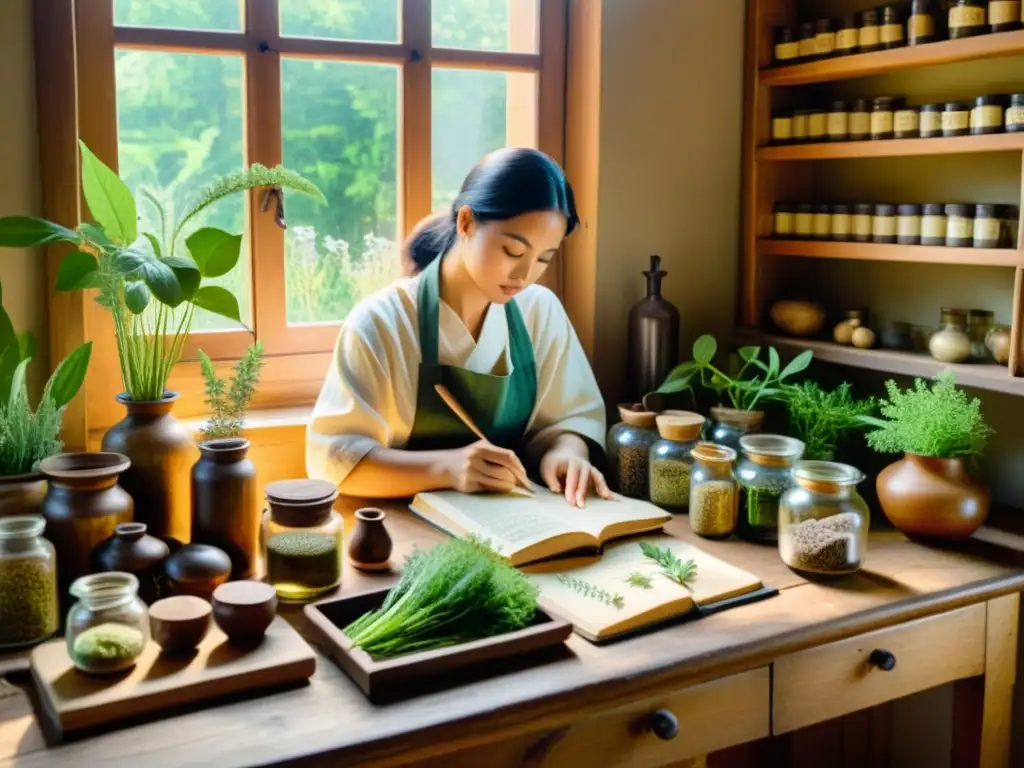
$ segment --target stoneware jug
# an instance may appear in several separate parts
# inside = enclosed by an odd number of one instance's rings
[[[349,540],[348,553],[351,564],[358,569],[368,571],[379,571],[389,569],[389,560],[392,550],[392,540],[384,525],[385,513],[378,508],[365,508],[355,511],[356,523],[355,528]]]
[[[249,579],[256,570],[259,542],[260,508],[255,464],[247,457],[250,442],[242,438],[223,438],[200,443],[200,457],[193,467],[191,473],[192,525],[192,542],[213,545],[225,551],[232,560],[231,579]]]
[[[115,528],[114,535],[96,547],[93,553],[95,569],[99,571],[119,571],[133,574],[139,581],[138,596],[148,605],[159,599],[159,586],[163,569],[163,563],[170,553],[168,545],[163,541],[147,534],[147,526],[143,523],[132,522],[118,524]]]

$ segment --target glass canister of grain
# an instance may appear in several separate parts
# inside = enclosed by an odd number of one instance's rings
[[[802,62],[810,61],[815,58],[816,50],[816,30],[814,22],[805,22],[800,24],[799,43],[799,57]]]
[[[852,207],[847,204],[837,204],[832,206],[831,229],[831,239],[837,241],[847,241],[851,239],[852,225]]]
[[[935,0],[912,0],[910,15],[908,19],[907,28],[908,44],[914,46],[933,42],[937,40],[933,6]]]
[[[918,138],[920,133],[919,122],[920,119],[918,107],[902,106],[894,112],[894,138],[899,139],[903,139]]]
[[[856,12],[844,16],[840,23],[838,31],[836,33],[836,55],[842,55],[852,54],[856,52],[858,44],[858,20]]]
[[[274,587],[281,601],[295,603],[304,602],[333,590],[341,584],[343,519],[333,508],[338,492],[333,483],[310,479],[274,481],[265,488],[268,507],[262,520],[261,537],[267,582]]]
[[[812,204],[802,203],[796,206],[794,220],[793,235],[795,239],[811,239],[813,231],[813,208]]]
[[[34,645],[52,636],[58,629],[58,611],[56,557],[53,545],[42,536],[46,523],[41,515],[22,515],[0,518],[0,653]]]
[[[945,212],[945,204],[932,203],[922,205],[921,234],[921,244],[928,246],[945,246],[947,230],[947,220]]]
[[[824,204],[815,206],[812,223],[812,237],[816,240],[827,240],[831,238],[831,206]]]
[[[880,30],[878,24],[879,19],[877,9],[869,9],[861,12],[861,22],[858,34],[858,52],[863,53],[876,51],[881,49]]]
[[[1021,0],[990,0],[988,7],[988,21],[991,32],[998,33],[1018,30],[1022,28],[1022,5]]]
[[[847,141],[849,132],[849,114],[847,110],[847,105],[845,101],[837,100],[832,103],[831,109],[827,117],[827,136],[830,141]]]
[[[811,577],[841,576],[856,572],[862,566],[866,551],[870,521],[870,509],[855,488],[865,476],[853,466],[827,461],[801,461],[793,470],[793,484],[780,499],[778,517],[778,539],[780,556],[787,566],[799,573]]]
[[[945,245],[949,247],[973,247],[974,207],[966,204],[946,204],[945,209],[947,224]]]
[[[740,439],[740,446],[743,456],[736,466],[735,475],[741,489],[741,499],[738,530],[741,537],[757,541],[775,541],[777,533],[778,508],[779,500],[790,484],[792,465],[802,457],[805,443],[794,438],[773,434],[746,435]]]
[[[872,237],[874,206],[873,204],[855,204],[852,219],[852,241],[865,243],[870,242]]]
[[[885,140],[894,138],[894,109],[898,101],[892,97],[877,97],[873,100],[870,124],[870,139],[875,140]]]
[[[970,309],[967,315],[967,332],[971,343],[969,360],[976,363],[989,362],[990,358],[989,350],[985,343],[987,336],[994,326],[994,313],[988,310]]]
[[[816,20],[815,27],[815,55],[819,58],[827,58],[833,56],[835,52],[836,38],[831,19],[824,18]]]
[[[897,243],[903,245],[918,245],[921,241],[921,206],[914,204],[900,204],[897,210]]]
[[[989,29],[987,22],[987,10],[988,0],[953,0],[948,15],[949,37],[954,40],[988,33]]]
[[[928,104],[920,106],[919,113],[919,134],[920,138],[937,138],[942,136],[942,115],[944,108],[944,104]]]
[[[793,137],[793,115],[791,111],[786,110],[775,113],[772,119],[771,128],[771,142],[774,144],[783,144],[791,142]]]
[[[849,113],[849,140],[854,141],[867,140],[870,136],[870,127],[871,103],[869,99],[862,98],[855,101]]]
[[[786,202],[777,202],[773,204],[773,235],[777,238],[789,238],[793,236],[794,232],[794,215],[795,207],[792,203]]]
[[[976,204],[973,231],[973,247],[978,248],[999,248],[1003,242],[1002,232],[1004,223],[998,213],[998,206],[989,204]]]
[[[1005,112],[1004,121],[1005,131],[1013,133],[1020,132],[1024,132],[1024,93],[1011,94],[1009,105]]]
[[[942,362],[951,363],[963,362],[969,358],[971,351],[971,343],[970,338],[966,331],[966,313],[963,309],[944,307],[941,310],[940,328],[930,335],[928,342],[928,350],[932,357]]]
[[[648,483],[649,455],[651,447],[658,439],[655,412],[645,410],[641,404],[619,404],[618,409],[621,421],[610,428],[607,436],[606,447],[608,466],[607,480],[613,490],[628,497],[647,500],[649,496]]]
[[[811,110],[808,119],[808,133],[807,140],[811,142],[820,142],[825,140],[827,136],[828,112],[823,108],[816,108]]]
[[[68,613],[66,624],[66,642],[69,656],[78,669],[93,674],[114,674],[133,667],[146,646],[149,636],[148,608],[138,595],[139,582],[134,575],[124,572],[103,572],[80,577],[70,586],[70,594],[77,600]]]
[[[896,206],[889,204],[876,204],[872,219],[872,243],[891,244],[897,241],[898,223]]]
[[[970,135],[970,122],[971,102],[949,102],[944,105],[941,121],[943,137],[953,137]]]
[[[1007,98],[1003,95],[985,95],[976,98],[970,114],[969,123],[971,135],[986,135],[1004,132],[1004,109]]]
[[[692,530],[699,535],[710,538],[728,537],[736,529],[739,494],[738,485],[733,475],[732,470],[737,454],[732,448],[708,442],[701,442],[690,452],[694,463],[690,481],[689,519]]]
[[[799,40],[797,36],[797,32],[793,27],[787,26],[775,27],[774,34],[774,41],[773,62],[776,64],[784,64],[793,63],[798,60],[800,55]]]
[[[903,13],[898,5],[886,5],[881,8],[880,40],[882,48],[886,50],[901,47],[906,44],[903,22]]]
[[[656,420],[659,437],[651,446],[649,456],[649,477],[650,501],[668,512],[685,513],[689,505],[693,462],[691,452],[697,446],[705,419],[699,414],[687,412],[676,412],[659,415]]]

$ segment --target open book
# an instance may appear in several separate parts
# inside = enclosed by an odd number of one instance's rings
[[[618,496],[613,501],[589,497],[583,510],[571,507],[562,496],[538,486],[533,497],[505,495],[468,495],[450,491],[419,493],[409,505],[414,512],[435,526],[459,538],[471,534],[490,541],[491,546],[517,566],[583,549],[598,549],[611,539],[658,530],[673,517],[651,504]]]
[[[572,622],[577,633],[592,641],[604,640],[687,614],[698,607],[703,608],[763,589],[758,577],[705,553],[693,545],[668,536],[649,536],[608,545],[601,557],[575,558],[532,565],[524,569],[541,588],[540,604],[546,609]],[[684,586],[664,575],[659,565],[645,556],[640,546],[641,541],[669,549],[681,560],[693,560],[696,565],[696,576]],[[629,581],[632,573],[635,577],[636,584]]]

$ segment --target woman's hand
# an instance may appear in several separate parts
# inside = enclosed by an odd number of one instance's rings
[[[541,459],[540,472],[542,478],[553,493],[564,493],[566,500],[572,506],[582,508],[591,486],[600,498],[611,499],[611,493],[601,472],[590,463],[588,450],[584,441],[577,435],[566,433],[557,438]]]
[[[507,493],[519,484],[528,485],[527,473],[519,459],[513,451],[497,447],[486,441],[481,440],[466,447],[445,452],[445,473],[450,487],[464,493],[492,492]]]

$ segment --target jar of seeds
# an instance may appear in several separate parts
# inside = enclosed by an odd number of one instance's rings
[[[805,576],[838,576],[852,573],[861,568],[865,556],[870,520],[870,509],[856,490],[856,486],[865,477],[856,467],[827,461],[800,461],[793,470],[793,484],[783,495],[779,503],[778,522],[779,553],[782,559],[791,569]]]
[[[43,536],[46,521],[39,514],[0,518],[0,652],[33,645],[53,635],[58,629],[58,608],[55,549]]]
[[[70,594],[77,600],[67,614],[65,637],[68,653],[77,668],[92,674],[113,674],[132,668],[145,648],[149,638],[148,608],[138,596],[139,580],[131,573],[115,571],[90,574],[76,579],[70,587]]]
[[[686,512],[689,505],[692,467],[693,463],[691,452],[697,444],[705,419],[699,414],[687,412],[657,415],[656,423],[660,438],[650,447],[649,481],[651,502],[670,512],[679,513]]]
[[[699,535],[710,538],[718,538],[730,536],[736,527],[739,492],[732,470],[737,455],[733,449],[707,442],[700,442],[691,452],[694,464],[690,480],[689,520],[692,530]]]
[[[743,457],[737,465],[735,473],[741,489],[741,497],[739,521],[739,534],[744,538],[756,541],[776,541],[779,500],[790,484],[793,464],[801,458],[805,447],[802,441],[786,436],[769,434],[743,436],[739,442]]]
[[[621,421],[609,429],[606,444],[608,465],[607,480],[612,490],[629,497],[645,500],[649,499],[648,482],[649,454],[651,447],[658,439],[655,412],[644,410],[641,404],[630,405],[624,404],[618,407]]]

